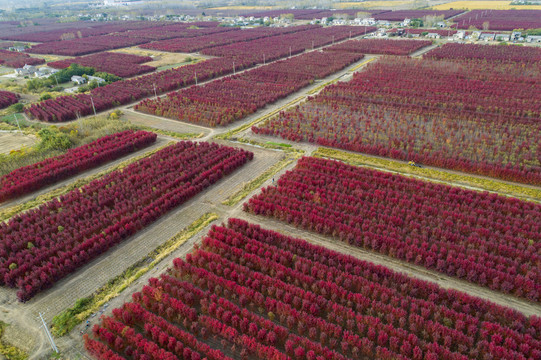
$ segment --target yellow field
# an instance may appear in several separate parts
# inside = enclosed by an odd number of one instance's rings
[[[541,5],[511,5],[511,1],[455,1],[449,3],[433,6],[432,9],[439,10],[447,10],[451,8],[456,9],[463,9],[474,10],[483,9],[506,10],[512,9],[537,10],[541,10]]]
[[[370,8],[385,7],[387,8],[395,6],[400,6],[414,3],[414,0],[398,0],[394,1],[390,0],[391,1],[376,1],[354,2],[342,2],[333,4],[333,7],[340,9],[364,8]]]

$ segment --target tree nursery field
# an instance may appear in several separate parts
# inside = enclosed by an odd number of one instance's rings
[[[111,8],[108,1],[101,5],[80,2],[0,11],[0,54],[0,133],[9,140],[0,157],[0,359],[194,360],[541,360],[541,48],[537,42],[541,17],[535,10],[434,9],[416,2],[393,1],[394,10],[371,10],[373,3],[336,3],[338,9],[303,8],[307,5],[293,2],[289,8],[241,6],[202,7],[188,0],[170,7],[158,2],[132,2]],[[101,71],[107,83],[82,85],[74,74],[85,76]],[[12,70],[6,68],[46,64],[62,71],[55,84],[49,68]]]
[[[293,109],[285,111],[269,121],[252,129],[256,134],[275,135],[289,140],[309,142],[429,165],[535,185],[541,185],[541,148],[538,140],[541,136],[541,72],[535,59],[540,56],[541,50],[511,46],[489,46],[448,44],[425,55],[425,59],[387,57],[368,65],[367,70],[355,73],[351,81],[337,83],[327,87],[319,94]],[[484,59],[479,59],[480,53],[475,51],[486,48]],[[502,60],[502,52],[506,58]]]
[[[166,98],[146,99],[136,105],[135,109],[143,112],[212,127],[223,126],[243,118],[270,104],[291,94],[310,84],[315,80],[323,78],[361,59],[363,55],[352,53],[347,53],[339,57],[329,52],[309,52],[298,56],[259,67],[225,79],[216,80],[202,86],[192,87],[173,93],[168,93]]]
[[[203,240],[201,247],[184,259],[176,258],[173,267],[158,278],[150,279],[149,284],[133,295],[133,300],[116,309],[93,328],[93,337],[85,337],[87,350],[99,359],[147,358],[152,359],[314,359],[431,359],[536,358],[541,356],[539,340],[541,325],[540,318],[529,319],[519,314],[458,292],[453,292],[329,250],[237,219],[230,219],[227,226],[214,226]]]
[[[256,214],[271,216],[303,228],[333,237],[350,244],[372,250],[473,282],[507,293],[511,293],[537,302],[541,301],[540,242],[541,229],[537,220],[541,215],[541,206],[527,202],[422,181],[317,158],[302,158],[297,164],[296,168],[278,180],[277,186],[264,188],[261,193],[244,204],[245,209]]]
[[[242,150],[205,143],[179,142],[174,145],[167,147],[150,157],[136,162],[120,171],[116,171],[25,213],[17,215],[1,225],[0,231],[2,238],[0,245],[2,256],[0,263],[0,284],[19,288],[18,297],[21,301],[27,301],[40,291],[52,287],[54,283],[121,241],[145,227],[166,213],[236,169],[252,158],[252,154]]]

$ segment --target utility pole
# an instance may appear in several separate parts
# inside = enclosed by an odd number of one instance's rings
[[[332,39],[332,44],[334,44],[334,41],[335,37],[333,34]]]
[[[312,50],[314,50],[314,40],[312,40]]]
[[[157,99],[157,93],[155,83],[153,83],[154,92],[155,96],[155,99]]]
[[[42,324],[43,327],[46,333],[46,335],[50,343],[52,350],[56,353],[58,353],[59,352],[57,347],[51,334],[43,317],[41,312],[39,312],[39,316],[41,320]]]
[[[91,99],[92,106],[94,113],[95,117],[97,115],[96,112],[95,106],[94,104],[92,94],[91,97],[90,95]]]
[[[289,48],[289,57],[291,57],[291,45]]]
[[[233,70],[234,76],[236,74],[235,67],[235,63],[233,60]]]
[[[263,60],[265,66],[266,63],[265,54],[263,54]]]
[[[195,85],[199,84],[198,83],[197,79],[197,75],[196,71],[194,72],[195,78]]]

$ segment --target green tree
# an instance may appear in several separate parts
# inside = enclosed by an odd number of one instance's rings
[[[41,150],[51,150],[55,149],[60,150],[65,150],[70,148],[72,144],[67,134],[61,132],[55,128],[47,127],[49,128],[44,128],[39,131],[38,136],[42,139],[38,147]]]

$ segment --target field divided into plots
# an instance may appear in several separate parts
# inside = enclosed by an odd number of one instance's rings
[[[218,52],[214,55],[219,57],[206,60],[198,63],[153,73],[135,78],[117,82],[91,90],[89,94],[78,94],[74,96],[62,96],[37,103],[25,108],[26,115],[34,119],[49,122],[63,122],[73,120],[80,116],[84,116],[92,114],[95,108],[98,112],[107,110],[117,106],[127,104],[154,95],[161,94],[207,80],[239,71],[260,64],[292,55],[301,53],[308,49],[325,45],[364,33],[372,28],[343,26],[336,28],[331,27],[325,28],[317,27],[301,31],[302,37],[295,32],[209,49]]]
[[[526,318],[520,314],[459,292],[444,290],[430,283],[414,279],[354,258],[235,219],[230,219],[227,226],[214,226],[202,241],[202,245],[185,259],[175,258],[173,267],[133,295],[133,300],[116,309],[93,328],[93,336],[85,336],[86,348],[98,359],[148,358],[153,359],[291,359],[302,360],[337,359],[429,359],[536,358],[541,356],[539,339],[541,328],[539,318]]]
[[[309,142],[465,172],[535,185],[541,185],[541,147],[537,140],[541,135],[541,72],[535,61],[540,50],[510,46],[485,46],[484,59],[476,59],[480,45],[468,45],[448,44],[425,55],[425,59],[386,57],[368,65],[366,70],[354,74],[352,81],[337,83],[327,87],[315,97],[292,109],[284,111],[269,121],[252,129],[257,134],[278,136],[288,140]],[[510,60],[499,61],[503,56],[509,56]]]
[[[39,292],[51,287],[58,281],[145,227],[243,165],[253,158],[253,154],[246,151],[204,142],[196,143],[183,141],[167,147],[150,156],[100,178],[27,212],[14,216],[7,222],[0,224],[1,239],[0,244],[0,285],[19,288],[18,297],[20,301],[27,301]]]
[[[142,112],[212,127],[219,126],[224,126],[246,117],[269,104],[273,103],[311,84],[314,80],[323,78],[361,59],[363,55],[349,53],[339,56],[326,52],[311,52],[270,64],[227,78],[213,81],[203,86],[193,87],[169,94],[163,98],[144,100],[135,106],[135,109]]]
[[[350,244],[377,252],[485,286],[495,290],[516,295],[537,302],[541,301],[541,273],[539,268],[541,245],[541,228],[538,221],[541,217],[541,206],[533,203],[430,183],[388,173],[348,165],[335,161],[313,158],[302,158],[295,168],[278,180],[277,186],[264,188],[261,193],[245,203],[244,208],[250,212],[273,217],[305,229],[327,235]]]

